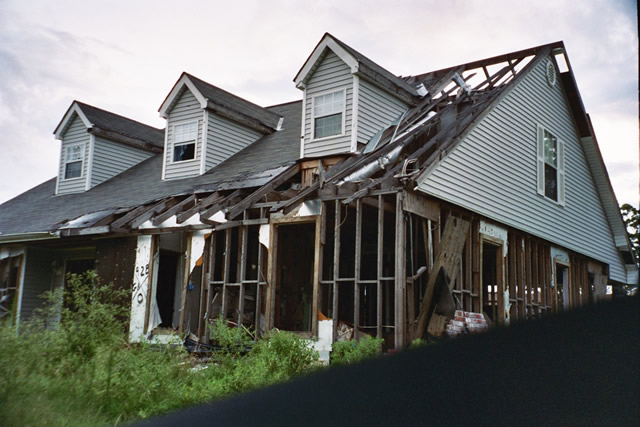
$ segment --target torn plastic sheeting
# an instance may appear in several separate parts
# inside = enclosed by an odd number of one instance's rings
[[[191,247],[190,268],[189,270],[191,274],[195,267],[202,264],[202,258],[204,254],[204,249],[206,237],[207,235],[211,234],[211,230],[199,230],[194,232],[191,238]],[[200,264],[197,262],[200,261]]]
[[[301,206],[294,216],[299,217],[312,216],[316,216],[321,214],[322,204],[320,200],[306,200]]]
[[[106,217],[112,214],[118,213],[121,209],[111,209],[85,214],[80,216],[63,224],[59,229],[67,229],[87,227],[92,225],[96,223]]]
[[[261,224],[259,230],[259,242],[267,249],[269,249],[270,235],[270,224]]]
[[[384,156],[381,157],[364,166],[355,172],[340,180],[337,184],[339,186],[347,182],[360,182],[370,177],[380,170],[384,170],[388,166],[397,160],[404,147],[400,144]]]

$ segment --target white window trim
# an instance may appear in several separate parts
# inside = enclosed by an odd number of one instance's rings
[[[190,162],[198,162],[198,137],[199,119],[191,120],[185,120],[173,123],[172,128],[171,140],[169,152],[169,160],[168,164],[186,164]],[[191,124],[196,123],[196,134],[193,142],[189,141],[182,141],[178,143],[175,142],[175,130],[176,126]],[[191,144],[191,143],[195,143],[194,150],[194,158],[187,160],[174,161],[174,154],[173,154],[175,146]]]
[[[82,142],[83,143],[78,143],[70,144],[65,146],[63,151],[64,159],[63,166],[61,174],[62,181],[68,182],[70,181],[79,180],[84,178],[84,171],[86,151],[86,143]],[[67,150],[71,148],[78,146],[82,147],[81,162],[81,174],[79,177],[69,178],[65,178],[67,165],[69,163],[76,162],[79,160],[69,161],[67,157]]]
[[[565,155],[564,150],[564,142],[558,137],[556,133],[541,125],[537,125],[537,140],[536,148],[537,156],[537,191],[543,198],[560,206],[565,206],[565,198],[566,194],[565,189],[565,164],[564,159]],[[557,146],[557,201],[550,198],[545,195],[545,179],[544,172],[545,168],[543,135],[545,130],[556,138]]]
[[[327,140],[335,138],[342,137],[346,135],[346,97],[347,87],[342,87],[344,88],[333,89],[317,93],[311,96],[311,142]],[[315,121],[316,117],[314,113],[315,109],[315,99],[328,94],[336,93],[338,92],[342,92],[343,98],[342,121],[342,133],[319,138],[315,138]],[[320,118],[328,115],[318,116]]]

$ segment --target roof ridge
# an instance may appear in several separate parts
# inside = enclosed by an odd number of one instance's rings
[[[72,101],[77,104],[81,107],[85,107],[92,108],[101,112],[109,114],[126,120],[137,124],[143,126],[159,131],[164,131],[164,128],[157,128],[153,126],[143,123],[139,121],[108,110],[91,105],[77,100]]]

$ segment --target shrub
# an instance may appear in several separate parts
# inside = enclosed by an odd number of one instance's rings
[[[359,341],[353,340],[336,342],[333,345],[331,357],[331,363],[336,365],[345,364],[351,364],[359,362],[363,360],[378,356],[382,350],[382,343],[385,341],[381,338],[376,338],[365,335]]]

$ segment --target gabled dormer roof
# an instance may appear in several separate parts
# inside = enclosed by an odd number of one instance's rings
[[[152,127],[136,121],[78,101],[73,101],[63,118],[54,131],[55,139],[61,139],[65,131],[70,124],[73,118],[77,115],[87,128],[89,132],[99,136],[103,136],[121,143],[155,152],[161,152],[164,144],[164,130]]]
[[[160,114],[165,119],[185,87],[189,89],[200,103],[201,107],[208,109],[222,116],[266,134],[277,130],[281,119],[279,115],[206,82],[184,71],[158,110]]]
[[[326,48],[332,51],[351,68],[351,72],[363,76],[382,89],[394,95],[409,104],[416,104],[419,95],[415,87],[404,80],[385,69],[354,49],[344,43],[329,33],[325,33],[324,35],[295,77],[294,82],[298,88],[304,88],[307,80],[312,74],[318,61],[323,58]]]

